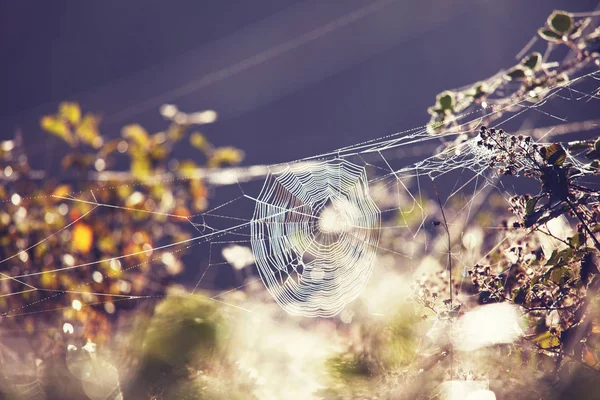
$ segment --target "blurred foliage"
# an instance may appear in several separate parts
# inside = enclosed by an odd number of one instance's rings
[[[195,122],[179,111],[177,121],[171,121],[166,131],[150,134],[141,125],[128,125],[122,129],[121,138],[109,139],[100,133],[100,116],[83,112],[77,103],[65,102],[60,104],[56,114],[44,116],[40,122],[41,128],[64,142],[70,149],[61,162],[65,179],[51,179],[30,167],[24,143],[20,135],[1,143],[0,166],[4,183],[0,189],[0,200],[4,205],[0,215],[0,251],[4,272],[20,278],[10,279],[5,274],[1,282],[2,341],[16,337],[25,339],[14,354],[35,378],[38,363],[43,366],[55,364],[57,355],[49,350],[54,349],[64,356],[67,347],[56,345],[67,342],[81,347],[88,339],[100,345],[111,340],[119,312],[140,308],[127,296],[161,297],[176,275],[184,271],[181,259],[187,246],[173,246],[162,251],[154,251],[155,247],[190,239],[190,226],[185,217],[205,211],[211,191],[195,174],[203,165],[191,160],[177,161],[174,150],[177,143],[187,138],[199,149],[199,159],[212,168],[238,164],[244,153],[231,147],[215,148],[194,126],[213,121],[217,116],[212,110],[203,112],[203,120]],[[128,171],[107,171],[112,167],[122,165],[125,160],[129,165]],[[121,254],[137,254],[120,260]]]
[[[590,66],[597,66],[600,55],[600,28],[590,31],[592,17],[576,17],[572,14],[564,11],[554,11],[548,18],[545,26],[538,30],[539,37],[547,42],[547,51],[543,54],[537,51],[532,52],[524,57],[519,63],[484,80],[458,89],[444,91],[437,96],[435,105],[427,109],[431,117],[427,130],[432,134],[440,134],[449,128],[457,127],[461,117],[470,114],[478,109],[484,109],[483,123],[489,125],[510,110],[510,106],[523,101],[535,103],[542,100],[552,89],[566,84],[581,71]],[[551,55],[562,46],[566,46],[577,54],[574,60],[566,62],[555,62],[550,60]],[[466,128],[471,128],[480,121],[476,119],[475,123],[467,124]]]
[[[125,398],[132,399],[164,398],[169,399],[220,399],[224,398],[239,399],[249,398],[247,393],[251,382],[233,382],[235,364],[227,359],[227,345],[231,339],[228,327],[229,323],[226,312],[218,307],[217,303],[195,296],[170,296],[156,306],[152,318],[143,321],[141,325],[135,327],[131,335],[133,340],[127,341],[126,351],[136,357],[134,376],[127,380],[124,390]],[[225,374],[230,378],[230,382],[226,383],[216,378]]]

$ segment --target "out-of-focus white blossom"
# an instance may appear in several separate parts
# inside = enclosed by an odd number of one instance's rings
[[[456,322],[453,334],[453,341],[457,349],[464,351],[470,351],[495,344],[508,343],[512,343],[524,334],[519,324],[520,316],[518,307],[507,303],[498,303],[478,307],[466,313]]]
[[[240,270],[254,263],[254,256],[251,249],[249,247],[236,245],[230,245],[232,246],[225,247],[222,251],[222,255],[228,263],[230,263],[235,269]]]

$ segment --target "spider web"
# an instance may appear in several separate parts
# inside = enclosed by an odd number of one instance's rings
[[[237,196],[202,213],[186,217],[155,210],[134,209],[122,204],[102,203],[96,195],[100,190],[54,197],[64,203],[84,203],[90,207],[88,211],[50,235],[40,239],[23,250],[0,258],[0,266],[7,267],[25,253],[45,244],[51,238],[73,228],[76,223],[98,211],[144,212],[178,221],[194,233],[191,238],[79,264],[68,263],[48,269],[13,272],[7,268],[0,269],[1,299],[19,296],[25,298],[21,306],[0,310],[2,319],[33,316],[65,309],[47,305],[61,296],[77,296],[80,307],[158,299],[163,295],[96,292],[88,290],[98,273],[109,275],[99,269],[101,263],[119,266],[128,259],[147,254],[148,259],[114,271],[121,274],[199,246],[207,250],[208,263],[197,267],[197,278],[183,296],[200,296],[243,313],[257,312],[265,301],[274,302],[286,313],[293,316],[348,319],[347,309],[357,301],[370,302],[361,296],[373,275],[383,271],[420,272],[419,260],[429,256],[448,259],[441,267],[444,274],[451,273],[453,265],[461,267],[463,274],[478,262],[452,243],[465,239],[465,230],[485,207],[493,192],[506,200],[517,191],[515,181],[506,180],[490,165],[499,152],[480,145],[479,129],[491,119],[495,128],[503,128],[508,132],[529,133],[535,143],[542,144],[550,136],[593,129],[598,125],[594,122],[581,122],[581,109],[595,104],[599,71],[593,71],[549,90],[542,100],[520,99],[469,108],[441,133],[432,134],[426,125],[290,162],[258,168],[237,169],[233,180]],[[109,362],[74,348],[69,366],[89,389],[91,398],[122,398],[116,370]],[[257,283],[263,286],[270,297],[254,302],[234,301],[230,294]],[[66,276],[84,273],[82,282],[59,289],[44,288],[44,276]],[[38,379],[26,381],[19,377],[18,391],[26,398],[45,398],[42,385]],[[234,271],[226,277],[228,288],[216,291],[214,282],[221,271]],[[526,129],[533,116],[548,122],[548,128]],[[367,305],[372,315],[382,315],[385,311],[379,305]],[[505,235],[484,257],[510,238]],[[232,181],[231,177],[218,176],[214,181]],[[72,332],[73,326],[64,324],[64,333]],[[263,179],[261,186],[251,180],[258,176]],[[100,375],[104,376],[100,386],[93,382]],[[447,292],[452,307],[454,289]],[[483,229],[498,230],[498,226],[479,226]],[[29,302],[26,297],[32,294],[40,295]],[[577,165],[578,160],[572,157],[568,161]],[[143,183],[149,186],[162,182]]]
[[[203,244],[209,245],[209,262],[188,294],[196,294],[210,271],[231,263],[227,261],[213,262],[218,257],[212,247],[232,246],[251,247],[259,278],[275,301],[288,313],[310,317],[331,317],[340,313],[346,305],[357,298],[371,275],[377,258],[386,253],[404,260],[425,254],[429,251],[449,253],[450,249],[428,248],[432,237],[440,233],[431,232],[431,207],[423,207],[422,199],[435,193],[442,209],[455,198],[461,198],[464,204],[454,215],[444,215],[446,226],[464,227],[492,190],[507,198],[511,192],[489,166],[496,152],[478,145],[478,130],[484,120],[495,117],[495,127],[513,127],[516,132],[533,113],[554,122],[549,129],[535,131],[539,143],[568,120],[546,111],[560,107],[562,112],[574,104],[585,104],[597,99],[593,82],[598,79],[598,71],[593,71],[549,90],[542,100],[521,99],[484,106],[475,106],[456,117],[454,126],[434,136],[423,126],[287,163],[269,166],[262,189],[255,196],[238,180],[240,196],[200,214],[188,217],[154,211],[145,212],[177,219],[193,228],[197,234],[191,238],[113,257],[84,263],[19,273],[0,272],[0,283],[13,282],[20,290],[4,292],[1,297],[20,296],[39,291],[47,294],[42,298],[2,312],[3,318],[53,311],[44,307],[44,302],[65,294],[87,294],[95,298],[86,305],[100,304],[107,296],[112,302],[140,300],[154,296],[103,293],[84,290],[85,283],[58,290],[41,288],[35,280],[50,274],[68,274],[107,262],[111,263],[148,253],[165,253],[177,247],[179,251]],[[35,248],[100,208],[134,211],[124,205],[100,203],[92,191],[86,194],[58,196],[60,200],[90,204],[91,209],[74,221],[16,254],[3,258],[0,263],[4,264]],[[412,241],[395,248],[385,247],[379,243],[382,236],[389,236],[391,232],[407,232]],[[410,162],[410,149],[431,147],[431,156]],[[254,215],[236,216],[234,211],[242,202],[252,204]],[[225,290],[209,298],[247,312],[253,311],[222,300],[221,296],[231,290]],[[434,148],[445,142],[440,152]],[[257,276],[244,276],[255,281]]]

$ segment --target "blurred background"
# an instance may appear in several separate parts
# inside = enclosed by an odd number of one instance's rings
[[[432,104],[435,95],[445,89],[461,86],[489,76],[515,62],[515,55],[524,47],[554,8],[575,12],[596,10],[595,0],[533,0],[525,2],[514,0],[384,0],[306,1],[270,0],[247,2],[225,0],[191,1],[174,4],[152,0],[88,2],[3,2],[0,6],[0,53],[2,57],[3,80],[0,110],[0,134],[5,139],[21,128],[35,168],[49,169],[58,163],[53,151],[57,140],[40,132],[38,117],[53,112],[61,100],[73,100],[103,116],[103,135],[117,137],[122,126],[137,121],[151,130],[162,128],[163,121],[157,110],[162,103],[176,103],[184,112],[210,108],[218,111],[218,122],[206,127],[206,134],[217,144],[229,144],[245,150],[245,164],[267,164],[293,160],[427,123],[426,108]],[[192,153],[182,147],[182,158]]]

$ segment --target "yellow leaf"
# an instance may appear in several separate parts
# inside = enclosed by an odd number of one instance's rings
[[[132,159],[131,166],[131,172],[134,177],[140,179],[144,179],[148,177],[150,173],[151,169],[150,162],[147,157],[136,157]]]
[[[70,130],[65,121],[60,119],[53,116],[47,115],[42,118],[40,124],[42,128],[46,131],[55,135],[59,137],[68,143],[73,145],[73,137]]]
[[[149,136],[147,132],[141,125],[137,124],[127,125],[127,126],[123,127],[122,132],[122,136],[132,140],[136,143],[141,146],[146,146],[149,140]]]
[[[115,243],[114,239],[110,236],[104,236],[99,240],[97,244],[99,249],[104,252],[108,253],[115,250]]]
[[[184,137],[185,133],[186,130],[184,126],[176,124],[172,124],[169,128],[167,132],[167,135],[169,139],[176,142],[180,140]]]
[[[60,117],[64,119],[73,125],[75,125],[79,123],[81,116],[81,112],[80,108],[78,104],[73,102],[62,102],[59,106],[59,113]]]
[[[208,162],[208,167],[219,167],[224,164],[234,165],[238,164],[242,161],[244,154],[242,151],[233,147],[222,147],[216,149],[211,156]]]
[[[42,287],[47,288],[54,288],[58,285],[55,284],[57,283],[56,279],[56,275],[57,274],[45,272],[47,273],[43,273],[41,277],[41,281]]]
[[[560,340],[558,336],[552,334],[548,331],[547,331],[533,338],[533,341],[538,344],[539,347],[543,349],[549,349],[558,347],[560,344]]]
[[[193,177],[198,168],[198,167],[195,162],[194,162],[190,160],[185,160],[180,163],[178,167],[178,171],[181,176],[186,177]]]
[[[77,126],[76,131],[77,136],[84,142],[91,145],[95,148],[101,147],[103,143],[102,139],[99,134],[98,129],[99,121],[100,119],[96,116],[90,114],[86,114],[80,124]]]
[[[64,197],[71,193],[72,191],[70,185],[62,184],[64,185],[60,185],[53,191],[52,195],[60,197]]]
[[[200,150],[205,151],[206,151],[207,148],[209,144],[206,138],[203,134],[196,132],[191,134],[189,139],[192,146]]]
[[[82,222],[77,222],[74,227],[72,234],[72,245],[73,249],[85,254],[89,252],[91,249],[93,241],[93,233],[92,228],[88,225]]]

